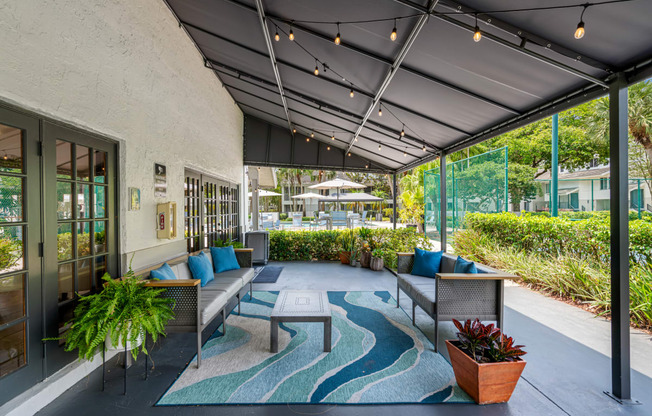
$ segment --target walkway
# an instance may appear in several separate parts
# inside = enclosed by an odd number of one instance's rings
[[[54,415],[91,413],[95,415],[210,415],[218,413],[222,415],[262,415],[269,416],[293,414],[366,415],[387,415],[408,414],[412,416],[429,415],[529,415],[652,415],[652,341],[650,336],[638,331],[632,331],[633,396],[643,401],[641,406],[621,406],[601,392],[610,388],[609,323],[582,310],[515,285],[506,287],[505,297],[506,307],[505,330],[520,343],[526,345],[528,363],[510,403],[486,406],[453,404],[372,406],[334,406],[318,405],[282,406],[152,407],[194,354],[193,336],[189,334],[171,334],[152,351],[156,367],[146,382],[143,378],[143,360],[129,370],[129,393],[122,397],[122,369],[111,361],[105,393],[100,391],[101,371],[96,371],[57,399],[39,414]],[[395,297],[396,281],[392,274],[345,266],[335,263],[273,263],[285,268],[276,284],[255,284],[255,290],[299,289],[304,288],[328,290],[388,290]],[[424,314],[419,312],[416,322],[432,340],[433,321]],[[452,323],[444,323],[441,339],[452,338],[454,334]],[[203,333],[206,340],[218,323]],[[408,299],[404,294],[401,299],[408,306]],[[441,351],[445,354],[445,348],[440,344]]]

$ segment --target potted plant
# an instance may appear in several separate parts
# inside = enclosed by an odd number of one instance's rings
[[[369,268],[372,255],[373,246],[374,244],[371,230],[363,227],[359,232],[359,236],[361,240],[360,245],[360,265],[365,268]]]
[[[351,255],[355,247],[355,230],[344,230],[338,237],[338,241],[343,249],[339,253],[340,260],[342,264],[350,264]]]
[[[372,251],[372,257],[370,263],[370,268],[375,271],[379,271],[383,269],[384,267],[384,262],[383,258],[384,254],[383,250],[377,248]]]
[[[464,325],[453,318],[454,324],[458,330],[457,334],[458,340],[446,340],[446,345],[458,385],[479,404],[502,403],[509,400],[526,363],[521,357],[526,354],[522,345],[514,345],[513,339],[505,335],[492,324],[485,326],[477,318],[475,321],[467,320]]]
[[[143,341],[146,334],[150,335],[155,342],[159,335],[165,335],[165,325],[174,315],[173,311],[174,303],[172,299],[158,296],[166,290],[144,286],[145,280],[136,276],[131,268],[122,279],[114,279],[107,273],[101,278],[106,282],[101,292],[79,297],[79,302],[74,311],[73,319],[67,323],[71,328],[59,338],[51,338],[65,340],[65,351],[72,351],[77,349],[79,358],[91,360],[104,344],[104,348],[129,349],[135,361],[139,351],[149,354]]]

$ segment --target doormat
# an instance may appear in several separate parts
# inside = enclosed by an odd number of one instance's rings
[[[265,266],[256,276],[253,281],[253,283],[276,283],[279,276],[283,269],[283,266]]]

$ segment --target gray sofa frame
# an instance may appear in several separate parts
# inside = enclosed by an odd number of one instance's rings
[[[441,273],[436,274],[435,279],[411,275],[414,259],[414,253],[398,253],[397,278],[397,307],[400,307],[400,294],[401,290],[412,299],[412,322],[415,326],[415,310],[417,305],[434,319],[434,349],[438,353],[438,337],[439,321],[449,321],[454,318],[459,320],[474,319],[478,318],[482,321],[496,321],[499,328],[503,326],[504,280],[517,277],[477,263],[476,266],[481,273],[471,274],[452,273],[457,257],[444,252],[441,267]]]
[[[169,321],[166,327],[166,332],[196,332],[197,352],[197,369],[201,364],[202,332],[217,316],[221,314],[225,333],[226,308],[232,299],[228,299],[223,307],[202,324],[201,315],[201,281],[197,279],[179,279],[175,280],[160,280],[147,282],[146,286],[167,289],[162,295],[175,300],[174,312],[176,317]],[[241,268],[252,268],[253,249],[249,248],[234,249],[238,263]],[[187,262],[188,256],[198,254],[199,252],[184,255],[167,261],[172,266]],[[149,277],[150,271],[160,267],[162,263],[135,273],[143,277]],[[242,291],[247,286],[243,286],[236,295],[238,311],[240,315],[240,303]],[[249,283],[248,293],[253,300],[253,279]]]

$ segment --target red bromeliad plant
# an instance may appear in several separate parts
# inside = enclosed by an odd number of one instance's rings
[[[457,336],[460,343],[459,348],[465,352],[478,363],[484,363],[514,361],[519,357],[526,354],[522,349],[524,345],[514,345],[513,339],[501,333],[500,329],[494,327],[494,324],[484,325],[477,318],[474,322],[469,319],[463,324],[453,318],[454,323],[458,331]]]

